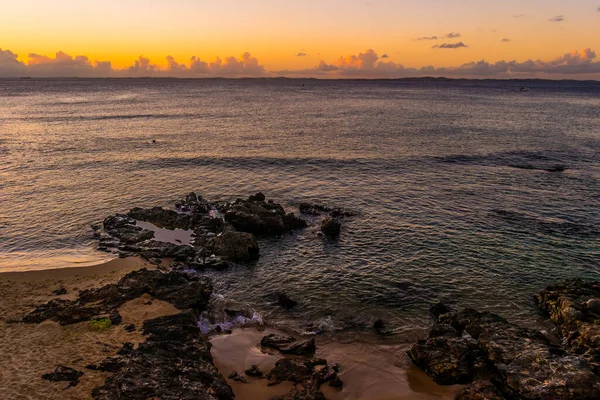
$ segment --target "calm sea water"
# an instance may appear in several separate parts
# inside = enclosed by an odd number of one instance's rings
[[[352,208],[361,215],[346,223],[339,243],[321,240],[313,228],[283,238],[261,241],[262,257],[257,265],[213,274],[218,292],[227,298],[250,305],[266,318],[286,322],[302,330],[311,322],[331,330],[367,327],[377,316],[386,320],[398,332],[409,333],[427,324],[426,308],[440,298],[461,305],[496,311],[516,321],[528,321],[536,313],[530,296],[547,284],[567,277],[600,278],[600,83],[530,82],[530,92],[519,92],[520,82],[392,82],[261,80],[28,80],[0,82],[0,271],[53,268],[89,264],[105,260],[107,255],[96,251],[89,226],[106,216],[135,206],[168,205],[192,189],[210,199],[230,199],[260,191],[291,208],[302,200]],[[281,289],[302,303],[296,312],[283,313],[271,304],[267,294]],[[553,173],[539,170],[557,165],[567,166],[565,173]]]

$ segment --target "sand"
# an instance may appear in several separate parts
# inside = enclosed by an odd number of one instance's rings
[[[66,326],[61,326],[51,321],[35,324],[11,323],[12,319],[18,319],[38,305],[56,297],[75,298],[78,290],[95,287],[114,282],[127,273],[143,267],[154,268],[139,258],[116,259],[94,267],[57,269],[41,271],[0,273],[0,399],[89,399],[93,388],[102,384],[110,374],[84,369],[87,364],[99,362],[109,356],[114,355],[124,342],[132,342],[136,345],[145,339],[138,331],[128,333],[123,329],[124,325],[133,323],[139,328],[144,320],[180,312],[168,303],[153,300],[151,305],[145,305],[150,297],[144,296],[124,304],[119,310],[123,318],[123,323],[102,332],[90,332],[87,322]],[[41,375],[52,371],[60,364],[85,372],[77,386],[65,390],[67,383],[53,383],[41,379]],[[68,294],[61,296],[51,295],[58,287],[65,287]]]
[[[406,355],[407,345],[386,345],[370,343],[340,343],[317,337],[317,357],[325,358],[331,363],[339,363],[342,369],[340,375],[345,384],[343,389],[332,388],[327,385],[322,386],[322,391],[329,400],[363,399],[368,400],[404,400],[453,399],[461,387],[446,387],[438,385],[411,364]],[[276,352],[262,352],[260,346],[260,339],[271,332],[286,336],[285,332],[268,329],[262,331],[252,328],[234,330],[232,334],[216,336],[210,340],[213,345],[212,352],[215,364],[225,376],[234,371],[241,374],[255,363],[266,374],[282,356]],[[291,382],[268,387],[266,379],[246,377],[250,384],[245,384],[228,380],[236,396],[236,400],[268,400],[274,396],[287,393],[291,386]]]

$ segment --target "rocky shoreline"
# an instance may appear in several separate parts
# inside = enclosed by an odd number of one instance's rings
[[[122,257],[139,256],[159,266],[158,270],[143,269],[131,272],[115,283],[82,291],[73,299],[58,298],[38,306],[21,318],[23,323],[38,324],[48,319],[63,325],[80,323],[120,325],[122,319],[118,309],[127,302],[145,295],[171,304],[181,312],[177,314],[146,320],[140,329],[147,338],[136,348],[127,342],[117,354],[87,368],[111,373],[104,384],[93,389],[92,396],[97,399],[231,399],[235,397],[227,380],[216,368],[210,351],[211,345],[198,326],[202,313],[212,313],[209,304],[212,292],[212,281],[193,272],[208,269],[226,270],[231,264],[253,263],[261,256],[257,238],[265,238],[289,233],[308,226],[308,221],[285,210],[281,205],[269,200],[261,193],[231,202],[210,202],[191,192],[171,209],[156,207],[147,209],[135,208],[126,213],[107,217],[101,226],[93,226],[100,250],[118,253]],[[408,352],[410,359],[437,383],[443,385],[466,385],[455,399],[600,399],[600,283],[572,280],[549,287],[536,295],[536,304],[557,326],[557,336],[519,327],[495,314],[468,309],[456,311],[440,303],[431,307],[434,324],[428,337],[413,345]],[[333,365],[315,356],[316,346],[314,339],[304,340],[270,334],[261,339],[262,348],[275,349],[282,357],[269,372],[252,367],[244,373],[253,379],[267,379],[269,386],[291,381],[292,389],[281,399],[325,399],[320,387],[325,384],[338,388],[344,386],[339,374],[345,366]],[[343,233],[342,221],[356,214],[343,209],[303,203],[299,205],[300,213],[311,216],[310,223],[320,225],[320,234],[333,241]],[[158,229],[189,231],[190,242],[156,240]],[[79,378],[81,372],[59,365],[54,374],[49,371],[49,377],[66,376]],[[285,309],[292,309],[297,303],[281,292],[277,302]],[[229,374],[229,380],[243,383],[247,378],[240,372]],[[374,327],[377,332],[387,332],[384,321],[378,320]],[[140,221],[156,226],[157,231],[139,226]],[[162,265],[163,258],[173,260],[168,267]]]

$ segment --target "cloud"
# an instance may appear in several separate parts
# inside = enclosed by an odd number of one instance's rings
[[[438,40],[438,36],[429,36],[427,37],[419,37],[415,40],[421,41],[436,40]]]
[[[72,56],[61,51],[57,52],[53,57],[34,53],[29,54],[26,62],[19,61],[17,54],[10,51],[0,49],[0,77],[17,77],[21,76],[44,77],[212,77],[260,77],[266,74],[265,68],[249,53],[245,53],[239,57],[216,58],[213,62],[206,62],[197,57],[191,57],[189,63],[180,63],[170,55],[166,57],[166,67],[160,67],[144,56],[139,56],[130,67],[123,69],[114,69],[110,61],[91,61],[85,56]]]
[[[565,16],[563,15],[558,15],[549,19],[550,22],[561,22],[565,21]]]
[[[459,33],[451,32],[447,34],[446,33],[445,38],[451,38],[449,39],[461,37],[461,34]]]
[[[298,52],[296,56],[298,57],[302,57],[307,56],[307,54],[303,52]]]
[[[511,39],[507,38],[502,38],[501,41],[502,43],[506,43],[511,42]]]
[[[381,58],[386,59],[384,58],[389,58],[389,55],[386,53],[382,55]]]
[[[516,14],[518,15],[513,15],[513,18],[522,18],[526,16],[526,14]]]
[[[439,67],[427,66],[420,68],[410,68],[396,63],[383,61],[383,57],[379,57],[374,50],[370,49],[361,54],[340,57],[334,65],[322,61],[312,69],[277,71],[276,75],[287,76],[317,77],[328,78],[389,78],[420,77],[424,76],[466,78],[514,78],[551,77],[588,77],[592,74],[600,79],[600,62],[594,62],[597,54],[592,50],[574,51],[549,61],[533,60],[527,60],[522,62],[512,61],[500,61],[493,63],[482,60],[467,63],[454,67]]]
[[[431,46],[433,47],[431,48],[450,49],[456,49],[469,47],[461,41],[462,42],[454,43],[444,43],[440,45]]]

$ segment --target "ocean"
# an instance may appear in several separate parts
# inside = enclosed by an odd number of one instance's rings
[[[0,272],[93,265],[113,257],[97,250],[90,225],[136,206],[169,206],[191,190],[211,200],[245,197],[259,191],[292,210],[303,200],[356,210],[357,216],[345,221],[339,242],[319,238],[315,227],[274,239],[260,239],[261,258],[255,265],[237,266],[222,272],[206,272],[215,280],[215,292],[221,298],[251,307],[265,321],[276,321],[297,331],[358,332],[369,330],[374,318],[381,318],[400,336],[411,340],[428,326],[427,308],[436,300],[496,312],[524,326],[537,322],[532,296],[546,285],[567,278],[600,279],[600,82],[426,80],[402,81],[331,81],[276,79],[242,80],[177,80],[162,79],[36,80],[0,80]],[[300,302],[298,309],[286,313],[273,304],[271,294],[281,290]],[[518,91],[525,84],[529,92]]]

